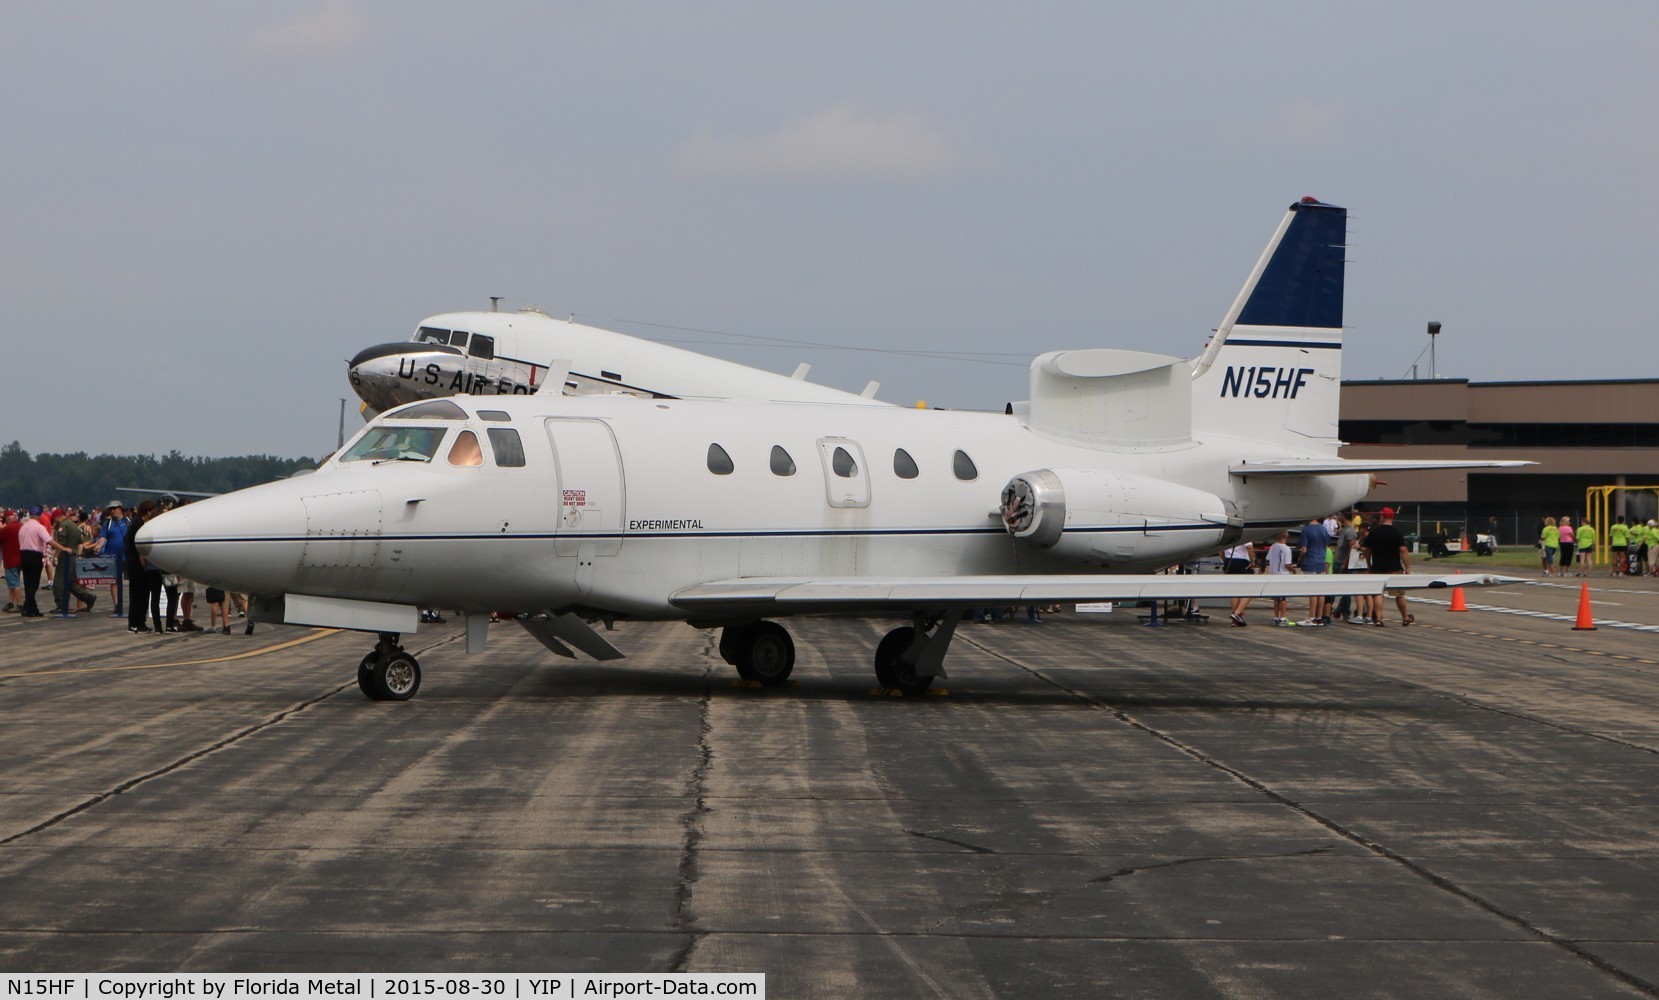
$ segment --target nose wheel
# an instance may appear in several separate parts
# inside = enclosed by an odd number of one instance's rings
[[[728,626],[721,632],[720,649],[723,658],[734,666],[741,678],[758,682],[766,686],[781,686],[786,682],[792,671],[795,657],[793,642],[787,631],[775,622],[761,621],[747,624]]]
[[[367,698],[378,701],[404,701],[412,698],[420,686],[421,674],[418,660],[397,644],[398,636],[392,633],[382,633],[374,651],[363,658],[359,665],[357,677],[359,688]]]

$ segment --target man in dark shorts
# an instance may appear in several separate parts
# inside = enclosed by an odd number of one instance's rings
[[[1369,573],[1391,575],[1410,571],[1410,556],[1403,535],[1393,524],[1395,511],[1390,507],[1384,507],[1380,512],[1380,523],[1372,529],[1360,545],[1369,553]],[[1400,613],[1402,626],[1414,623],[1414,617],[1407,612],[1405,593],[1396,591],[1394,595]],[[1375,625],[1382,626],[1382,603],[1379,597],[1374,609],[1373,620]]]

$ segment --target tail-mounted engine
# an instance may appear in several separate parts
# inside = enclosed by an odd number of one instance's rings
[[[1071,559],[1102,565],[1133,563],[1164,565],[1193,553],[1218,549],[1234,544],[1243,534],[1243,521],[1235,504],[1210,493],[1161,480],[1104,469],[1039,469],[1015,476],[1002,490],[1001,518],[1008,533],[1025,545]]]

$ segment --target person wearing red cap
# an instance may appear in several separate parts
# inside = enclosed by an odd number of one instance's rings
[[[1370,572],[1374,574],[1391,575],[1410,571],[1410,554],[1402,534],[1393,524],[1395,513],[1392,507],[1385,507],[1379,512],[1380,523],[1371,530],[1361,544],[1368,553]],[[1402,624],[1408,626],[1414,623],[1414,617],[1408,612],[1404,593],[1398,590],[1394,593]],[[1383,626],[1381,601],[1378,597],[1372,624],[1379,627]]]

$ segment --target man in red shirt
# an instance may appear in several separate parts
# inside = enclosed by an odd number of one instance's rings
[[[21,552],[19,541],[21,526],[17,511],[8,509],[4,513],[4,523],[0,527],[0,557],[8,590],[8,602],[4,607],[5,612],[20,612],[23,603],[21,565]]]

